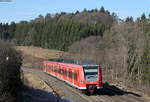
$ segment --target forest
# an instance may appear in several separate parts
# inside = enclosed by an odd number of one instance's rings
[[[10,24],[0,24],[0,35],[1,39],[8,40],[10,40],[14,42],[19,45],[23,45],[30,46],[28,45],[40,46],[44,48],[49,48],[67,51],[69,46],[74,42],[82,39],[92,35],[95,36],[103,36],[103,34],[105,30],[110,28],[115,18],[115,14],[110,15],[109,11],[105,11],[103,7],[99,10],[95,9],[89,11],[85,9],[81,12],[78,11],[74,13],[68,13],[62,12],[59,14],[51,15],[53,14],[47,14],[45,17],[41,15],[39,15],[39,17],[34,20],[28,21],[20,21],[20,23],[17,23],[13,22]]]
[[[83,11],[77,11],[74,13],[68,13],[64,12],[53,14],[48,13],[46,16],[41,15],[33,20],[29,21],[20,21],[19,23],[11,22],[10,24],[6,23],[0,23],[0,39],[11,42],[17,45],[30,46],[38,46],[43,48],[54,49],[65,51],[82,55],[84,59],[88,59],[93,61],[98,64],[101,64],[103,68],[106,80],[114,80],[119,81],[131,87],[136,87],[140,89],[143,88],[146,92],[150,85],[150,14],[148,17],[143,13],[140,18],[135,19],[131,16],[123,20],[118,17],[116,13],[111,13],[103,7],[99,9],[95,9],[89,10],[84,9]]]

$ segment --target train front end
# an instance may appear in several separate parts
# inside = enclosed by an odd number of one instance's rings
[[[84,86],[86,86],[86,91],[90,94],[91,94],[95,93],[98,89],[102,88],[102,75],[101,66],[99,65],[83,65],[84,79]]]

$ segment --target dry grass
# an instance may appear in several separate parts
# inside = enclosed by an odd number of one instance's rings
[[[36,68],[40,69],[41,67],[41,62],[45,59],[55,58],[59,58],[60,54],[63,53],[63,52],[55,50],[51,50],[45,49],[39,47],[29,46],[17,46],[16,49],[20,51],[21,51],[21,52],[23,56],[23,67],[26,68]]]
[[[42,59],[55,58],[59,58],[62,54],[66,53],[61,51],[55,50],[43,49],[43,48],[31,46],[17,46],[17,48],[16,46],[17,50],[19,50],[25,54],[28,55],[38,58]]]
[[[64,93],[59,89],[54,89],[45,83],[45,81],[44,81],[36,75],[35,75],[31,73],[24,73],[24,80],[23,80],[25,85],[26,85],[32,88],[37,89],[43,90],[43,91],[51,93],[59,97],[63,97],[64,95]]]
[[[61,99],[57,93],[49,86],[44,82],[46,81],[44,81],[36,75],[31,73],[25,72],[24,73],[23,77],[24,76],[23,80],[25,85],[23,88],[21,95],[23,98],[22,97],[21,102],[58,102],[58,100],[62,100]],[[64,101],[59,101],[62,102]]]
[[[36,89],[40,89],[48,92],[52,92],[53,94],[53,90],[41,79],[37,76],[33,74],[29,73],[24,73],[24,84],[25,84],[31,87]]]
[[[23,58],[23,67],[26,68],[36,68],[40,69],[41,67],[41,62],[45,59],[60,58],[67,58],[75,59],[79,59],[83,58],[79,55],[74,55],[67,52],[60,51],[56,50],[48,49],[44,49],[39,47],[29,46],[17,46],[16,49],[22,52]]]

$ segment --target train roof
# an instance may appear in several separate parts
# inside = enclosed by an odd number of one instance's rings
[[[85,67],[88,66],[99,66],[96,64],[94,64],[90,61],[82,61],[70,59],[48,59],[47,61],[57,62],[62,63],[64,63],[70,65],[75,65],[76,66],[77,65]]]

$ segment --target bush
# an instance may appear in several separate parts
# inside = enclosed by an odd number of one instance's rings
[[[0,97],[4,97],[4,95],[7,100],[6,96],[9,95],[9,98],[11,94],[14,98],[17,94],[17,91],[21,85],[20,73],[22,62],[22,58],[20,53],[16,51],[14,47],[10,44],[6,42],[0,41]],[[9,102],[7,101],[2,101],[5,102]]]

